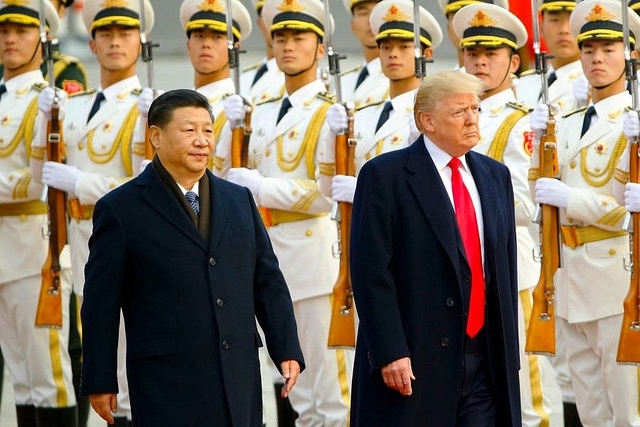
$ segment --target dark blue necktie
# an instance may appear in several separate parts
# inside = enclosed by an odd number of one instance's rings
[[[365,65],[362,70],[360,72],[358,76],[357,81],[355,86],[356,90],[366,79],[369,75],[368,69]]]
[[[91,119],[97,112],[100,108],[102,103],[105,99],[105,96],[103,92],[98,92],[91,109],[87,119],[87,124]]]
[[[548,87],[549,87],[557,80],[557,76],[555,72],[551,72],[548,76],[547,81]]]
[[[265,73],[268,69],[267,64],[265,61],[259,68],[256,73],[252,82],[251,87],[253,87],[260,79]]]
[[[391,101],[387,101],[384,106],[376,126],[375,131],[377,132],[388,119],[391,111],[393,108]]]
[[[592,116],[596,113],[595,109],[596,108],[592,105],[588,107],[588,108],[583,119],[583,123],[581,131],[581,138],[587,132],[590,127],[592,118]]]
[[[199,209],[198,196],[195,192],[191,191],[187,191],[185,195],[185,196],[191,207],[197,216],[199,215]]]
[[[291,107],[291,103],[287,96],[283,101],[280,108],[276,124],[280,122],[280,121]]]
[[[0,85],[0,101],[2,97],[7,91],[7,89],[5,84],[1,84],[3,85]]]

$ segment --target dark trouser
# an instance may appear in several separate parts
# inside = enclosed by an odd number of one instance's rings
[[[456,427],[496,427],[496,397],[492,385],[486,358],[486,347],[483,343],[485,334],[481,333],[472,340],[467,339],[463,361],[464,376],[461,393],[459,400]]]
[[[69,309],[69,319],[70,321],[68,349],[71,362],[72,372],[72,379],[77,402],[78,414],[78,421],[79,427],[86,427],[88,421],[90,404],[88,397],[80,395],[80,390],[82,363],[82,348],[77,315],[77,299],[76,294],[72,292],[70,298]]]

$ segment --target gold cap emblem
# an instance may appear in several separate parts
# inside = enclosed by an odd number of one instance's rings
[[[198,9],[202,11],[207,11],[224,13],[225,11],[225,5],[220,2],[217,0],[202,0],[202,2],[198,5]]]
[[[382,18],[384,22],[397,21],[410,21],[411,17],[404,13],[400,8],[395,5],[391,5],[388,10],[386,14]]]
[[[616,15],[607,11],[601,4],[596,4],[592,9],[589,15],[585,16],[585,20],[589,22],[598,21],[605,21],[614,20],[616,17]]]
[[[282,12],[300,12],[304,11],[304,7],[296,0],[283,0],[281,4],[277,7],[278,10]]]
[[[483,10],[479,10],[469,22],[469,25],[473,27],[492,27],[498,25],[498,21],[495,20],[485,12]]]
[[[28,4],[30,2],[27,0],[3,0],[3,3],[10,6],[24,6]]]

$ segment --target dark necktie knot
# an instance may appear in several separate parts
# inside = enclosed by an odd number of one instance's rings
[[[550,86],[557,80],[557,76],[555,72],[556,71],[552,71],[548,76],[547,81],[548,86]]]
[[[98,92],[95,99],[87,119],[87,123],[90,121],[93,116],[97,113],[101,106],[102,102],[106,99],[104,93],[102,92]]]
[[[199,207],[198,196],[195,192],[191,191],[187,191],[185,195],[185,197],[189,203],[191,207],[197,216],[199,215]]]
[[[355,86],[356,90],[366,79],[369,75],[368,69],[365,65],[362,70],[360,72],[358,76],[357,81]]]
[[[596,113],[595,107],[592,105],[587,108],[585,115],[583,119],[583,123],[581,131],[581,137],[585,135],[586,131],[587,132],[591,125],[592,119],[593,117]]]
[[[5,84],[1,84],[3,85],[0,85],[0,101],[2,97],[6,92],[7,94],[7,89]]]
[[[279,123],[284,116],[292,106],[290,101],[288,97],[283,99],[283,101],[280,108],[276,124]]]
[[[260,79],[266,72],[268,69],[267,63],[265,61],[259,68],[256,73],[252,82],[251,87],[253,87]]]
[[[391,101],[387,101],[384,106],[376,126],[375,131],[377,132],[389,118],[390,114],[390,113],[393,109],[393,105]]]

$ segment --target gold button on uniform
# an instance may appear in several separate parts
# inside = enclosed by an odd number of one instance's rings
[[[305,233],[306,236],[309,237],[313,235],[313,234],[312,230],[306,230]]]

